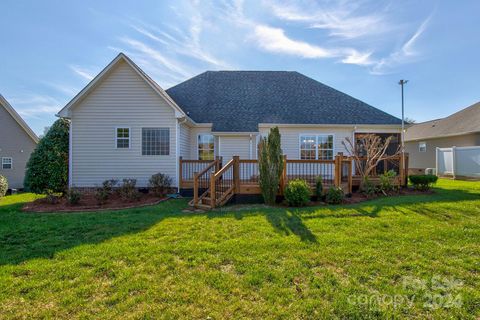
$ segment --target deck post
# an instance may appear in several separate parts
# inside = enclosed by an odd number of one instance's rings
[[[400,182],[400,186],[405,186],[405,174],[404,161],[404,157],[403,153],[401,153],[399,159],[399,166]]]
[[[210,206],[212,209],[215,208],[216,202],[216,198],[215,181],[215,173],[211,172],[210,173]]]
[[[194,172],[193,190],[194,196],[194,205],[195,207],[198,203],[198,192],[199,188],[198,183],[198,172]]]
[[[334,164],[335,162],[334,179],[334,184],[337,188],[338,187],[341,185],[341,161],[343,157],[343,155],[342,153],[338,153],[335,157]]]
[[[350,194],[351,194],[353,190],[352,191],[353,179],[353,157],[351,156],[347,158],[349,158],[348,175],[348,189]]]
[[[239,156],[233,156],[233,174],[234,186],[235,194],[241,193],[240,192],[240,173],[239,164],[240,164],[239,160]]]
[[[287,182],[287,155],[284,155],[283,158],[282,164],[283,168],[282,169],[282,173],[280,179],[280,186],[279,191],[280,195],[283,195]]]
[[[405,176],[404,185],[407,186],[408,184],[408,179],[409,163],[409,153],[405,153],[405,169],[404,167],[405,172]]]
[[[182,167],[183,167],[182,160],[182,156],[180,156],[179,159],[179,170],[178,174],[179,176],[178,178],[179,184],[178,188],[181,189],[182,189],[183,174]]]

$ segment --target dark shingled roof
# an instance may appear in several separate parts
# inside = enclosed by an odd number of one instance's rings
[[[258,131],[258,123],[302,124],[400,124],[401,120],[350,96],[303,75],[297,72],[275,71],[207,71],[175,86],[166,91],[183,110],[195,121],[199,123],[213,123],[213,132],[253,132]]]

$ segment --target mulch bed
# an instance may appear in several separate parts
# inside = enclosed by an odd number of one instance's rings
[[[105,204],[99,205],[93,194],[83,194],[78,205],[70,205],[64,197],[60,198],[58,203],[54,204],[50,203],[44,198],[35,200],[35,201],[25,204],[22,209],[26,212],[46,213],[59,212],[86,212],[110,210],[128,209],[154,205],[169,199],[168,197],[161,198],[149,193],[148,194],[140,193],[140,198],[136,201],[128,201],[121,199],[118,195],[114,194],[111,195]]]

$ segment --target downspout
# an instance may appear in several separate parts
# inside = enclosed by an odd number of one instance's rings
[[[180,193],[180,175],[179,177],[180,171],[179,164],[180,142],[181,128],[181,124],[185,123],[187,120],[186,116],[182,118],[177,118],[176,125],[176,160],[175,158],[176,166],[176,177],[177,189],[177,193]]]
[[[252,159],[252,134],[250,134],[249,137],[249,159]]]

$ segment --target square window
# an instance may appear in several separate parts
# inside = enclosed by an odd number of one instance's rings
[[[426,142],[419,142],[419,152],[425,152],[427,151],[427,147]]]
[[[170,155],[170,139],[169,128],[142,128],[142,155]]]
[[[121,149],[128,148],[126,149],[130,148],[130,128],[123,127],[121,128],[116,128],[116,148]]]

